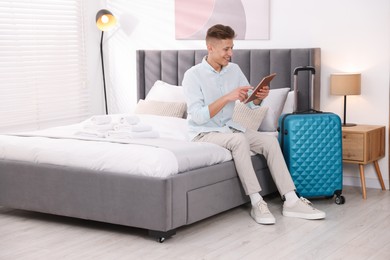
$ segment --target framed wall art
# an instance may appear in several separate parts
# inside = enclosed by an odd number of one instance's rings
[[[236,39],[241,40],[269,40],[270,0],[180,0],[175,0],[175,37],[179,40],[197,40],[204,39],[208,28],[216,24],[222,24],[231,26],[235,31],[237,35]]]

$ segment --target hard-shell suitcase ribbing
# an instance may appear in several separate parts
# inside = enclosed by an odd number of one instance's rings
[[[309,198],[318,197],[332,197],[336,194],[335,201],[338,204],[344,204],[345,198],[341,196],[342,190],[342,140],[341,121],[339,116],[333,113],[329,113],[311,110],[304,112],[297,112],[281,115],[279,119],[279,140],[285,160],[299,195]],[[313,76],[315,72],[313,67],[301,67],[294,69],[294,90],[297,91],[296,78],[299,72],[307,70],[312,73],[312,88],[313,86]]]

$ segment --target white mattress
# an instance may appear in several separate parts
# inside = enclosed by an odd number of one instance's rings
[[[0,159],[32,162],[38,164],[44,164],[59,165],[69,167],[76,167],[100,171],[108,171],[147,176],[164,177],[186,171],[216,164],[233,159],[230,152],[222,147],[209,143],[189,142],[187,134],[187,123],[185,119],[147,115],[138,115],[142,124],[150,125],[159,133],[159,138],[143,138],[115,139],[79,136],[75,134],[86,128],[85,124],[90,124],[90,119],[77,124],[38,131],[4,135],[0,135]],[[125,115],[112,115],[112,121],[116,122]]]

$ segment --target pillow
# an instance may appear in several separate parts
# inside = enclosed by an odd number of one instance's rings
[[[284,114],[293,113],[294,107],[294,103],[295,93],[294,91],[290,91],[287,96],[283,109],[281,113],[282,114]]]
[[[144,100],[140,99],[135,109],[135,114],[149,114],[163,116],[176,117],[183,118],[186,112],[186,103],[180,102],[166,102],[151,100]]]
[[[233,114],[232,119],[234,122],[238,123],[246,128],[251,129],[256,131],[258,130],[260,125],[268,110],[268,107],[257,107],[253,109],[249,108],[248,106],[243,103],[239,101],[237,101],[235,105]]]
[[[145,99],[146,100],[153,100],[167,102],[180,102],[178,103],[186,102],[183,90],[183,87],[169,84],[160,80],[157,80],[154,84],[151,89],[148,93]]]
[[[261,106],[263,107],[267,107],[269,108],[267,113],[260,126],[259,131],[272,132],[276,131],[277,130],[278,120],[279,116],[280,116],[286,100],[288,93],[291,90],[288,88],[282,88],[278,89],[271,89],[269,93],[268,97],[263,100]]]

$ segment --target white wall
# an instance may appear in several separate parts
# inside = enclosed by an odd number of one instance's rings
[[[388,134],[389,111],[390,31],[390,2],[386,0],[329,0],[325,1],[301,0],[271,0],[270,40],[252,41],[235,41],[235,48],[269,48],[320,47],[322,51],[321,110],[331,111],[343,116],[343,98],[339,96],[331,96],[329,89],[329,77],[332,72],[362,72],[362,95],[348,97],[347,121],[362,124],[386,125]],[[91,19],[86,21],[89,53],[89,83],[93,86],[94,113],[103,112],[101,90],[101,70],[99,56],[100,33],[94,24],[95,14],[101,8],[107,8],[113,12],[118,19],[118,26],[112,31],[107,33],[104,41],[107,84],[109,88],[110,104],[111,113],[131,111],[136,103],[136,92],[135,49],[183,49],[204,48],[204,41],[175,41],[174,14],[174,0],[131,0],[99,1],[100,6],[94,0],[86,0],[88,13]],[[360,186],[357,166],[344,164],[344,184]],[[366,170],[367,187],[380,188],[373,165],[367,165]],[[389,187],[388,148],[386,158],[379,160],[380,167],[387,187]],[[386,136],[386,146],[389,140]]]

